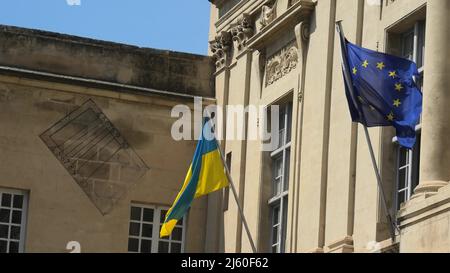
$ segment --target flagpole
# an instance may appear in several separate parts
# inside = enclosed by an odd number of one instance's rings
[[[253,251],[253,253],[257,253],[257,248],[256,250],[255,244],[252,237],[244,214],[243,209],[239,201],[238,195],[234,184],[228,167],[225,160],[224,156],[221,150],[220,146],[218,146],[218,149],[225,167],[226,172],[232,192],[237,204],[241,218],[243,223],[249,240]]]
[[[253,239],[246,219],[244,213],[243,209],[239,201],[239,198],[232,178],[227,164],[223,153],[219,144],[218,142],[218,150],[225,168],[227,179],[228,177],[229,184],[236,202],[238,207],[239,214],[244,225],[248,238],[250,242],[253,253],[257,253],[257,250]],[[211,116],[208,110],[206,109],[208,116],[211,117]],[[208,121],[211,122],[211,119]],[[212,125],[211,128],[213,128]],[[217,138],[216,141],[217,143]]]
[[[388,221],[390,225],[390,231],[391,237],[394,243],[396,241],[395,230],[398,230],[398,226],[394,223],[393,218],[388,208],[387,201],[383,188],[382,181],[380,173],[375,156],[370,136],[368,129],[366,125],[362,124],[364,128],[365,135],[368,146],[373,168],[375,172],[378,186],[386,216]],[[344,69],[344,77],[348,87],[351,91],[350,92],[354,94],[353,86],[350,81],[349,68],[347,61],[343,56],[347,56],[347,50],[345,45],[340,45],[343,51],[341,55]],[[340,36],[341,43],[344,43],[345,39],[342,26],[341,21],[336,22],[337,30]],[[364,113],[361,110],[360,113],[365,121]]]

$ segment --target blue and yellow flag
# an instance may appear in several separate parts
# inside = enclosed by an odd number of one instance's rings
[[[201,136],[194,154],[193,160],[187,174],[182,188],[169,211],[167,212],[165,221],[160,230],[160,237],[169,237],[177,222],[185,215],[194,199],[216,191],[228,186],[229,182],[225,171],[225,167],[220,153],[218,144],[209,121],[205,121],[202,130]]]
[[[418,70],[415,63],[406,59],[378,52],[363,48],[349,42],[341,35],[342,54],[349,77],[344,76],[346,93],[351,114],[352,120],[368,127],[387,126],[392,126],[396,128],[398,141],[401,146],[412,149],[416,141],[416,137],[415,128],[419,121],[422,110],[422,94],[415,83],[414,78],[419,76]]]

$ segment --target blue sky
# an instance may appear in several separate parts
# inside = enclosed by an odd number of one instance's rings
[[[0,11],[0,24],[40,29],[86,37],[148,47],[193,53],[206,55],[208,46],[209,14],[210,3],[206,0],[2,0]]]

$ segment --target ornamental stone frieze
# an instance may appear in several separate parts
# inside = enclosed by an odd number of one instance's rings
[[[296,41],[292,41],[286,46],[267,60],[266,65],[266,86],[272,85],[277,81],[282,78],[296,68],[298,63],[299,58],[298,53],[298,49]]]
[[[230,32],[222,31],[224,32],[219,33],[214,40],[210,42],[210,48],[212,53],[215,60],[216,68],[218,70],[224,67],[227,63],[228,56],[230,55],[230,52],[232,44],[232,40]]]
[[[244,13],[238,20],[237,23],[233,24],[231,28],[231,32],[232,38],[235,43],[236,48],[238,53],[239,52],[240,52],[246,47],[248,39],[252,37],[254,33],[254,29],[252,20],[249,14]]]

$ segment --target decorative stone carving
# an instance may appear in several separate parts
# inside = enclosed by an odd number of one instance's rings
[[[240,52],[246,47],[246,42],[247,44],[248,39],[252,37],[254,33],[254,29],[251,18],[249,14],[244,13],[238,20],[237,23],[232,26],[231,31],[232,38],[236,45],[237,51]]]
[[[300,64],[304,68],[306,64],[307,52],[309,47],[310,27],[309,21],[303,21],[296,25],[294,30],[295,32],[296,40],[298,48],[299,46],[299,51],[298,51],[300,55],[299,58]],[[305,82],[305,69],[301,69],[301,86],[298,93],[298,98],[300,102],[303,101],[304,88]]]
[[[298,53],[298,49],[295,41],[290,43],[280,51],[271,57],[267,60],[266,71],[266,87],[274,83],[283,77],[288,74],[297,67],[298,62],[299,58]]]
[[[220,34],[216,36],[215,40],[210,42],[210,45],[211,51],[215,60],[216,68],[216,69],[220,69],[224,67],[227,63],[227,58],[229,54],[231,47],[232,43],[231,34],[228,32],[223,31]]]
[[[274,4],[271,6],[267,5],[263,5],[261,11],[261,15],[260,24],[262,28],[263,28],[270,24],[276,17],[276,5]]]

